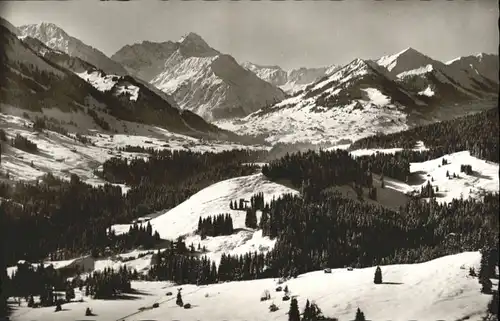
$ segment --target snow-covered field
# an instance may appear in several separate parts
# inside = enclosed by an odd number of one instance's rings
[[[477,279],[468,275],[469,267],[478,268],[481,255],[477,252],[467,252],[449,256],[419,264],[381,266],[384,284],[373,285],[374,267],[352,270],[334,269],[330,275],[320,271],[308,273],[287,281],[282,286],[287,285],[293,296],[297,296],[300,311],[303,311],[306,300],[315,301],[327,317],[336,317],[341,321],[352,320],[358,307],[364,312],[368,320],[415,320],[424,321],[447,320],[481,320],[485,313],[491,296],[480,293],[480,285]],[[175,286],[168,282],[132,282],[133,288],[140,292],[121,300],[94,300],[87,297],[83,298],[84,302],[74,302],[63,305],[63,311],[55,313],[53,307],[32,309],[25,307],[25,301],[20,308],[15,306],[12,319],[17,321],[100,320],[120,320],[127,321],[136,320],[167,321],[174,320],[193,321],[202,320],[211,321],[230,320],[234,321],[263,320],[287,320],[290,301],[282,301],[283,292],[276,292],[277,283],[275,278],[249,281],[233,282],[202,286],[189,285]],[[179,287],[182,287],[183,301],[192,305],[191,309],[178,308],[175,304],[175,295]],[[267,289],[272,295],[270,301],[260,302],[260,295]],[[94,317],[83,317],[87,306],[97,315]],[[275,312],[269,312],[268,306],[274,302],[280,309]],[[140,307],[152,307],[153,303],[160,303],[158,308],[139,311]],[[80,299],[81,293],[76,289],[76,300]],[[499,281],[493,279],[494,289]],[[166,296],[166,292],[172,292],[174,296]]]
[[[344,139],[356,140],[367,136],[374,135],[382,129],[387,133],[407,129],[406,120],[406,115],[391,105],[382,107],[378,105],[386,102],[385,96],[373,91],[366,92],[375,100],[363,101],[355,101],[341,108],[324,109],[313,103],[314,98],[302,100],[300,95],[283,101],[276,105],[276,110],[263,114],[259,111],[242,119],[221,121],[214,122],[217,126],[231,131],[248,135],[267,135],[266,141],[270,143],[292,143],[296,142],[327,143]],[[284,107],[288,105],[296,105],[293,107]],[[323,111],[315,112],[316,108]]]
[[[438,188],[436,195],[436,201],[450,203],[453,199],[466,198],[479,198],[486,192],[500,192],[499,169],[499,164],[479,159],[470,155],[470,151],[462,151],[424,162],[410,164],[410,172],[418,175],[421,179],[421,183],[410,185],[403,182],[386,177],[386,188],[391,188],[405,193],[413,191],[418,191],[430,181],[431,185]],[[393,154],[403,149],[399,148],[392,148],[390,149],[363,149],[352,151],[350,155],[358,156],[370,155],[376,153],[380,153]],[[460,171],[461,165],[471,165],[473,172],[470,176]],[[414,150],[427,150],[421,141]],[[447,161],[447,165],[442,165],[443,159]],[[447,171],[452,178],[446,177]],[[453,178],[453,174],[457,174],[457,178]]]
[[[222,253],[243,254],[251,251],[266,252],[274,246],[275,241],[262,236],[262,232],[245,228],[245,211],[231,210],[228,204],[232,201],[237,201],[242,198],[250,202],[250,197],[259,192],[264,193],[264,201],[268,202],[286,193],[298,194],[295,190],[267,180],[261,173],[254,175],[239,177],[219,182],[204,189],[195,194],[181,204],[149,221],[154,231],[158,232],[163,239],[175,239],[180,236],[185,236],[186,245],[193,243],[197,248],[197,244],[207,247],[207,256],[218,261]],[[231,214],[234,229],[237,230],[233,235],[225,236],[211,237],[201,240],[200,235],[193,235],[198,226],[198,219],[225,213]],[[111,226],[117,235],[129,231],[130,225],[125,224]],[[260,213],[257,213],[257,218],[260,219]]]

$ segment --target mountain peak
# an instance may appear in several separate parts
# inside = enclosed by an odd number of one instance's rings
[[[209,46],[201,36],[193,32],[190,32],[184,36],[178,41],[179,47],[182,53],[187,56],[201,57],[214,56],[219,54],[219,52]]]

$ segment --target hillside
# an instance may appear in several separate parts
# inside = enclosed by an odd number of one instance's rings
[[[43,22],[38,24],[25,25],[18,27],[18,29],[22,36],[29,36],[38,39],[50,48],[63,52],[73,57],[77,57],[87,62],[108,73],[120,75],[122,76],[127,74],[126,70],[118,63],[112,60],[99,50],[84,43],[80,40],[67,34],[63,29],[52,23]]]
[[[495,98],[498,94],[499,87],[498,74],[498,56],[490,55],[483,55],[487,59],[482,59],[483,54],[458,58],[447,64],[434,60],[410,47],[396,54],[382,57],[375,62],[385,68],[391,75],[396,77],[398,82],[411,91],[417,93],[423,99],[431,105],[457,103],[474,100]]]
[[[285,95],[280,89],[262,80],[252,73],[240,66],[232,56],[223,54],[212,48],[198,34],[190,33],[176,42],[153,43],[146,41],[139,44],[129,45],[122,48],[113,55],[112,59],[127,67],[132,73],[155,86],[166,93],[173,96],[181,108],[192,111],[208,120],[245,116],[261,108],[275,103],[283,99]]]
[[[381,266],[385,284],[373,285],[374,268],[355,269],[351,272],[344,269],[334,269],[330,275],[320,271],[304,274],[283,284],[288,286],[292,295],[297,297],[299,308],[302,313],[307,299],[316,303],[327,317],[335,317],[342,321],[352,320],[358,307],[364,312],[367,319],[374,320],[394,319],[431,321],[438,320],[482,320],[491,296],[480,293],[480,286],[476,279],[468,275],[469,266],[478,269],[480,257],[479,252],[467,252],[449,256],[419,264]],[[233,320],[288,320],[289,301],[282,301],[283,292],[274,292],[277,285],[276,279],[264,279],[252,281],[231,282],[204,286],[182,285],[183,301],[192,305],[192,309],[183,309],[175,306],[175,296],[165,296],[168,291],[175,293],[179,287],[166,282],[133,282],[132,286],[139,294],[132,294],[130,300],[95,300],[83,296],[84,302],[76,302],[65,304],[62,312],[54,313],[54,307],[33,309],[27,308],[24,301],[21,307],[14,307],[13,320],[64,320],[71,319],[92,320],[84,317],[85,308],[90,307],[100,320],[166,320],[223,320],[229,317]],[[271,293],[271,301],[259,302],[259,298],[266,289]],[[280,310],[270,313],[268,307],[272,303],[276,304]],[[158,308],[139,311],[140,307],[151,307],[154,303],[160,303]],[[76,301],[81,297],[80,291],[76,290]],[[343,291],[331,291],[336,288]]]
[[[103,71],[88,71],[92,66],[88,63],[77,58],[73,59],[63,53],[51,51],[34,40],[27,39],[27,43],[39,51],[35,52],[4,27],[0,27],[1,36],[5,44],[2,62],[3,78],[0,89],[2,93],[0,100],[3,112],[19,116],[26,112],[34,118],[47,116],[55,119],[58,126],[68,129],[75,128],[74,124],[87,123],[87,126],[79,126],[76,132],[85,133],[92,129],[122,133],[128,133],[129,129],[123,121],[156,125],[173,132],[191,135],[225,139],[236,136],[207,123],[200,117],[188,111],[182,111],[171,105],[164,95],[159,95],[141,82],[129,76],[106,75]],[[81,71],[80,77],[64,67],[68,66],[75,71]],[[92,84],[87,83],[84,79],[93,80]],[[139,127],[138,123],[131,127]]]
[[[377,60],[368,60],[356,59],[346,65],[334,70],[325,77],[308,86],[294,96],[272,106],[266,107],[242,119],[217,121],[218,125],[227,129],[261,137],[272,143],[305,141],[334,143],[348,139],[354,140],[380,133],[390,133],[419,125],[453,118],[487,109],[494,105],[498,96],[498,80],[494,81],[492,76],[498,64],[493,63],[493,59],[482,55],[475,56],[477,61],[484,57],[473,69],[464,69],[463,65],[456,63],[446,64],[432,59],[410,48],[393,55],[385,56]]]
[[[105,134],[98,131],[85,135],[76,135],[80,126],[86,125],[91,126],[92,119],[87,119],[88,123],[83,123],[84,118],[79,118],[80,124],[68,126],[69,133],[47,121],[48,128],[41,131],[33,129],[34,122],[21,117],[0,113],[0,127],[5,129],[7,141],[13,138],[18,134],[27,138],[37,145],[38,153],[31,153],[3,144],[0,171],[1,175],[9,174],[9,180],[34,181],[48,173],[69,180],[71,174],[77,174],[82,181],[97,186],[106,184],[104,180],[95,175],[93,171],[101,166],[103,162],[113,157],[120,157],[129,159],[147,157],[147,153],[120,151],[128,145],[137,146],[159,150],[188,150],[201,152],[210,151],[220,151],[245,148],[256,149],[261,147],[240,145],[234,143],[210,142],[184,135],[173,133],[157,127],[132,123],[123,121],[123,125],[133,129],[136,135],[122,134]],[[130,188],[119,184],[124,193]]]
[[[218,261],[222,253],[231,254],[243,254],[251,251],[266,252],[272,248],[275,241],[262,236],[262,231],[245,228],[245,211],[230,209],[229,203],[242,198],[248,200],[258,191],[263,192],[265,201],[268,202],[272,199],[286,193],[298,194],[295,190],[269,181],[261,173],[249,176],[239,177],[219,182],[208,187],[193,195],[187,200],[173,209],[168,210],[149,221],[154,230],[159,232],[160,236],[165,239],[175,239],[181,236],[185,238],[186,244],[200,244],[201,247],[206,246],[210,258]],[[237,232],[232,235],[226,236],[209,237],[203,240],[195,233],[197,228],[199,219],[226,213],[231,214],[234,228]],[[131,225],[125,224],[112,227],[116,234],[127,233]]]
[[[413,108],[418,109],[426,104],[391,80],[374,64],[360,59],[356,59],[326,77],[306,87],[304,91],[273,106],[262,109],[240,120],[215,122],[220,127],[252,135],[263,135],[270,143],[283,142],[308,141],[315,143],[324,142],[333,142],[341,140],[372,135],[380,131],[387,132],[401,130],[406,128],[407,109]]]

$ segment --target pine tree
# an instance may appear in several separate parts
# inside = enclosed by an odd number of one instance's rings
[[[377,284],[381,284],[382,282],[382,274],[381,269],[378,265],[375,272],[374,281],[374,283]]]
[[[366,321],[365,315],[364,314],[359,308],[358,306],[358,309],[357,309],[354,321]]]
[[[176,300],[176,304],[181,307],[183,306],[183,302],[181,293],[181,289],[178,289],[178,292]]]
[[[308,299],[307,298],[306,304],[302,317],[302,321],[310,321],[312,318],[310,303]]]
[[[300,314],[298,306],[298,303],[296,298],[292,298],[290,305],[290,308],[288,314],[288,321],[300,321]]]

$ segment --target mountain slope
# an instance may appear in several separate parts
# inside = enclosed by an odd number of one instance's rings
[[[396,54],[383,57],[377,60],[377,64],[385,68],[389,74],[396,77],[398,82],[409,90],[418,94],[422,99],[431,104],[449,104],[481,99],[494,99],[498,92],[498,56],[489,56],[481,63],[478,56],[471,56],[463,58],[459,58],[448,64],[442,63],[420,53],[412,48],[408,48]],[[496,74],[496,78],[492,75]]]
[[[261,66],[250,62],[246,62],[241,65],[247,69],[255,73],[260,78],[280,88],[289,94],[293,94],[303,89],[308,85],[319,79],[334,70],[335,66],[319,68],[300,68],[287,71],[278,66]]]
[[[324,142],[332,142],[375,134],[379,131],[387,132],[405,129],[407,112],[412,109],[420,109],[426,104],[390,79],[380,67],[372,62],[359,59],[355,60],[316,82],[306,87],[304,91],[275,105],[261,110],[250,115],[239,121],[221,121],[216,123],[221,127],[253,135],[263,135],[270,142],[283,142],[310,141],[315,143]]]
[[[303,311],[307,300],[314,302],[319,306],[325,316],[338,318],[339,321],[353,320],[359,306],[368,320],[420,320],[424,321],[447,320],[463,320],[480,321],[486,316],[487,306],[491,296],[480,293],[481,286],[476,278],[468,276],[469,268],[479,269],[480,252],[465,252],[418,264],[393,265],[381,266],[384,283],[379,285],[373,284],[374,267],[353,270],[341,269],[333,269],[331,274],[317,271],[301,275],[295,279],[288,280],[283,286],[287,285],[292,295],[297,297],[299,311]],[[128,320],[233,320],[237,321],[250,320],[288,320],[289,301],[282,301],[283,294],[274,290],[278,285],[275,278],[258,280],[222,283],[204,286],[182,285],[182,296],[184,303],[191,303],[192,309],[183,309],[175,306],[175,296],[165,296],[166,291],[175,293],[179,286],[166,282],[132,282],[132,286],[140,294],[132,294],[128,300],[95,300],[85,296],[76,288],[76,301],[83,297],[84,302],[71,302],[63,305],[63,311],[54,314],[54,307],[27,308],[25,302],[13,312],[12,319],[21,321],[28,320],[53,321],[73,319],[81,319],[86,307],[90,306],[102,321]],[[270,291],[271,301],[260,302],[259,299],[265,290]],[[270,312],[268,307],[272,303],[278,306],[278,311]],[[156,302],[160,307],[153,309],[149,308]],[[343,291],[331,291],[338,288]],[[138,270],[142,263],[138,262]]]
[[[46,54],[47,58],[40,56],[5,28],[0,25],[0,36],[4,45],[1,62],[2,74],[1,93],[0,100],[3,104],[41,114],[48,112],[54,114],[51,110],[57,109],[63,113],[58,115],[59,121],[65,122],[69,116],[78,114],[80,118],[92,118],[95,123],[104,130],[126,130],[121,126],[125,126],[120,120],[158,125],[173,132],[194,135],[225,137],[229,134],[206,122],[200,117],[188,111],[182,111],[174,107],[166,100],[152,91],[142,83],[129,76],[107,75],[103,72],[98,70],[81,72],[79,77],[72,72],[58,65],[58,63],[65,64],[84,69],[89,68],[89,64],[77,58],[69,58],[63,53],[53,52],[45,49],[41,54]],[[37,42],[28,40],[29,44]],[[88,83],[81,78],[88,80],[92,84]],[[75,65],[70,61],[79,62]],[[43,45],[38,47],[43,50]]]
[[[263,137],[270,142],[286,142],[309,141],[317,143],[350,140],[383,132],[387,133],[430,122],[448,119],[490,108],[492,103],[496,103],[499,85],[493,78],[495,68],[498,75],[498,63],[493,63],[495,56],[491,57],[483,55],[458,60],[447,65],[426,56],[411,48],[409,48],[394,55],[385,56],[377,60],[368,60],[356,59],[341,68],[335,69],[294,96],[270,107],[264,108],[240,120],[218,121],[219,126],[234,131]],[[469,67],[464,67],[465,62]]]
[[[44,23],[37,24],[25,25],[18,27],[19,30],[23,36],[29,36],[39,40],[49,47],[65,53],[73,57],[77,57],[87,62],[108,73],[120,75],[126,75],[127,73],[125,69],[118,63],[107,57],[105,54],[98,50],[69,35],[62,29],[55,24],[43,22]]]
[[[164,92],[173,96],[181,108],[190,110],[210,120],[245,116],[265,106],[273,104],[283,99],[285,95],[280,89],[260,79],[256,75],[240,66],[231,56],[223,54],[212,48],[198,34],[190,33],[176,42],[153,43],[149,42],[125,46],[111,57],[123,65],[134,74],[149,82]]]

